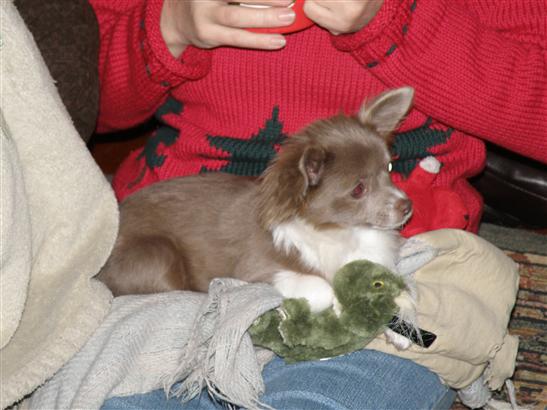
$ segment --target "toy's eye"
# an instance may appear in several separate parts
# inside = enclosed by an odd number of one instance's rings
[[[384,282],[379,280],[378,280],[374,282],[373,283],[373,287],[376,288],[382,288],[384,286]]]
[[[357,184],[352,191],[351,196],[356,199],[358,199],[362,197],[365,192],[365,187],[363,183],[361,182]]]
[[[390,172],[391,174],[393,167],[393,166],[392,162],[389,162],[387,168],[389,173]]]

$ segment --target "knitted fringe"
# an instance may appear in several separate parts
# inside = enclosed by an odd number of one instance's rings
[[[202,308],[195,322],[191,337],[182,353],[179,367],[164,381],[164,388],[169,397],[179,397],[185,403],[200,394],[201,390],[205,387],[212,398],[234,406],[252,409],[269,407],[258,400],[265,389],[261,373],[261,365],[258,361],[252,341],[246,331],[257,317],[280,305],[282,298],[271,286],[260,284],[248,284],[233,279],[213,280],[209,289],[209,298]],[[182,383],[175,385],[181,379]]]

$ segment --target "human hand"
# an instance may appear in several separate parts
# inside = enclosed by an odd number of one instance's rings
[[[346,33],[350,33],[358,31],[368,24],[380,9],[383,4],[384,0],[306,0],[304,4],[304,13],[318,25],[326,29],[335,35]]]
[[[290,25],[294,20],[295,16],[293,11],[287,7],[293,2],[289,0],[243,0],[238,3],[260,4],[274,7],[266,8],[244,7],[230,4],[229,0],[165,0],[163,5],[160,24],[162,35],[171,53],[177,58],[188,45],[209,49],[220,46],[230,46],[242,48],[273,50],[282,48],[286,44],[283,35],[275,34],[254,33],[244,29],[251,27],[279,27]]]

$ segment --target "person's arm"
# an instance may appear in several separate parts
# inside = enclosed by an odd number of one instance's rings
[[[153,114],[171,90],[185,81],[199,79],[209,72],[211,61],[210,53],[204,49],[227,46],[261,49],[280,49],[286,44],[281,34],[260,34],[247,31],[244,27],[273,27],[289,25],[294,21],[294,13],[286,7],[291,0],[261,0],[261,2],[275,7],[260,9],[232,6],[225,0],[90,0],[98,19],[101,38],[99,69],[101,84],[100,108],[98,130],[105,131],[130,127],[144,121]]]
[[[504,3],[504,9],[512,8],[512,13],[499,16],[499,25],[505,29],[496,30],[492,21],[487,25],[480,17],[483,5],[450,0],[385,0],[384,4],[370,24],[357,33],[332,37],[333,43],[338,49],[351,52],[362,65],[389,87],[409,85],[416,89],[415,107],[448,125],[543,162],[547,162],[547,57],[545,46],[547,5],[541,1],[533,1]],[[522,19],[522,24],[503,24],[509,19]]]
[[[100,105],[97,131],[104,132],[127,128],[143,122],[153,115],[172,89],[185,81],[200,78],[207,73],[211,65],[209,52],[192,47],[188,47],[179,58],[175,58],[169,51],[161,34],[160,21],[163,0],[134,0],[130,1],[90,0],[98,21],[101,36],[99,62],[100,88]]]

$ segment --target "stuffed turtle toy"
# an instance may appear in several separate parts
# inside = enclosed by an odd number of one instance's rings
[[[285,299],[279,308],[267,312],[255,321],[249,330],[254,344],[270,349],[290,363],[305,360],[312,360],[336,356],[364,348],[367,344],[387,327],[392,321],[398,310],[395,299],[406,287],[403,279],[381,265],[365,260],[358,260],[343,266],[334,276],[333,289],[340,305],[337,313],[332,307],[317,313],[312,313],[306,299]]]

